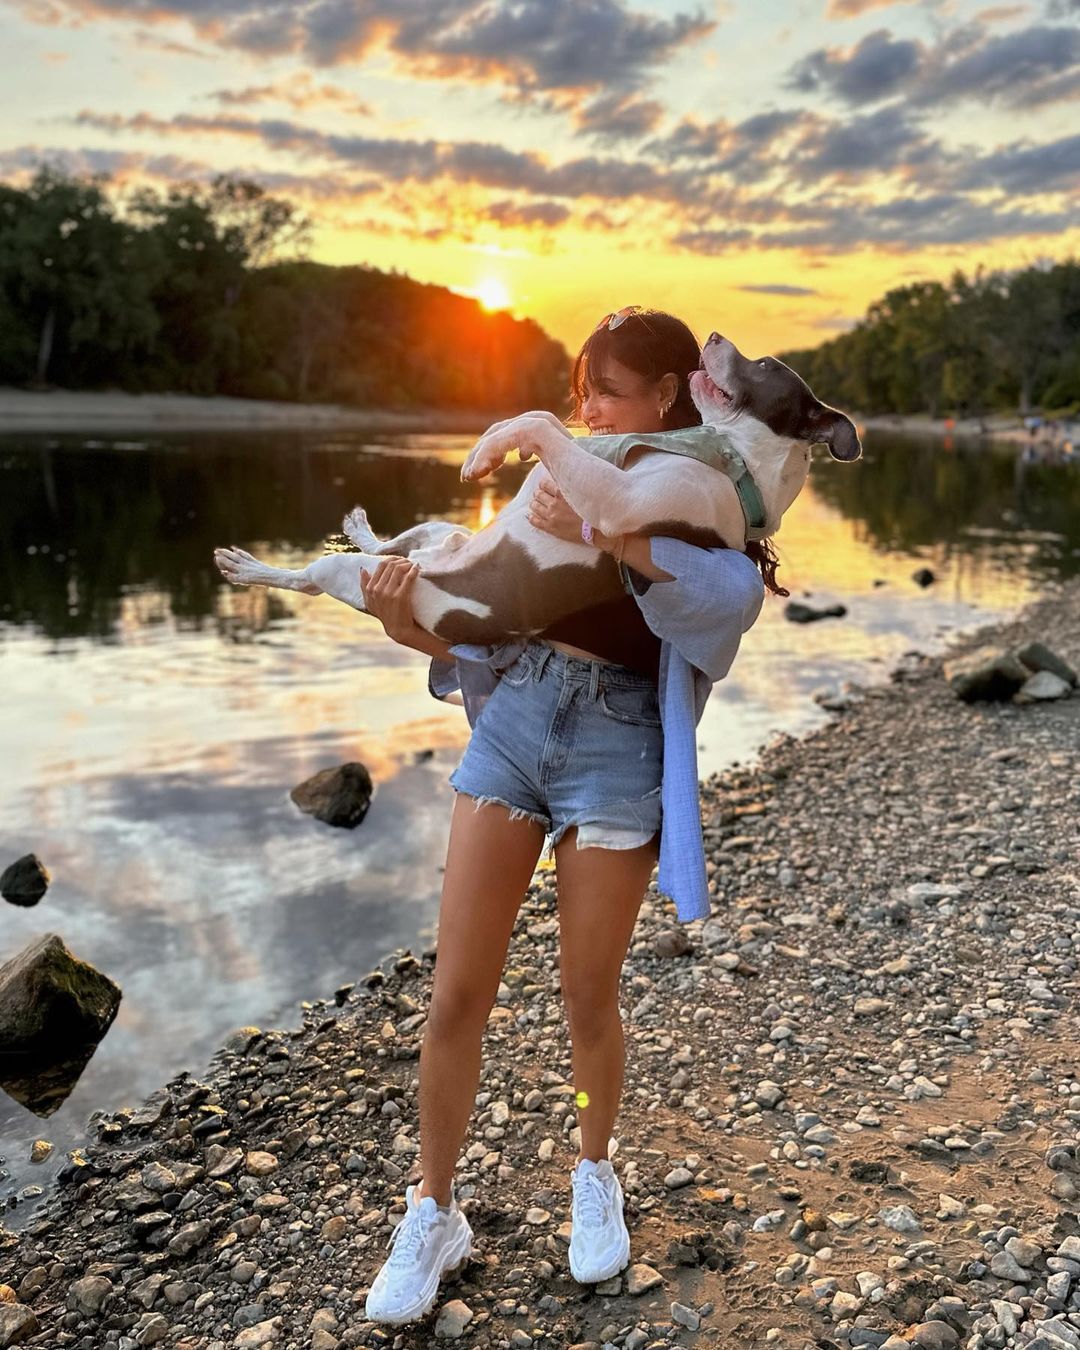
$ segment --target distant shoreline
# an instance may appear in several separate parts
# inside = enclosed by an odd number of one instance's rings
[[[899,432],[905,434],[935,436],[940,437],[951,436],[1027,445],[1031,436],[1020,418],[1014,415],[994,414],[982,418],[932,418],[926,415],[881,414],[869,417],[855,415],[854,419],[863,430]]]
[[[146,431],[356,429],[393,432],[422,431],[479,432],[508,413],[504,410],[452,409],[366,409],[334,404],[308,404],[222,397],[201,397],[178,394],[133,394],[110,391],[29,391],[0,387],[0,433],[24,431],[83,432],[97,430]]]
[[[134,394],[115,391],[30,391],[0,387],[0,434],[21,431],[91,431],[114,430],[144,431],[357,429],[392,432],[477,432],[513,412],[503,409],[367,409],[337,404],[299,403],[214,396],[204,397],[170,393]],[[997,414],[980,419],[950,419],[920,415],[854,416],[861,429],[943,437],[949,435],[1024,444],[1030,435],[1018,416]]]

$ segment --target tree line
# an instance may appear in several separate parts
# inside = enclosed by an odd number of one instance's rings
[[[926,281],[891,290],[873,305],[853,329],[813,349],[785,353],[781,358],[799,372],[824,401],[870,413],[922,413],[976,417],[1001,410],[1072,412],[1080,411],[1080,262],[1069,260],[1014,272],[977,270],[970,279],[958,270],[948,284]]]
[[[366,266],[328,267],[302,257],[311,227],[292,204],[245,180],[222,176],[209,183],[115,193],[106,176],[71,176],[43,167],[25,188],[0,184],[0,384],[77,389],[113,388],[306,401],[334,401],[369,407],[515,409],[532,406],[564,407],[567,399],[568,353],[533,321],[483,311],[477,302],[442,288]]]

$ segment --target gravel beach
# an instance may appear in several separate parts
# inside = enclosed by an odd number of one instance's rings
[[[93,1120],[91,1144],[21,1231],[0,1234],[0,1347],[335,1350],[350,1346],[422,1347],[445,1339],[476,1347],[849,1347],[1080,1350],[1080,1039],[1080,694],[1050,703],[961,703],[943,680],[941,659],[910,655],[883,686],[845,692],[828,724],[807,738],[773,741],[757,760],[701,785],[714,917],[681,927],[669,902],[649,894],[622,975],[628,1070],[614,1163],[626,1194],[632,1265],[604,1286],[580,1287],[566,1268],[576,1105],[558,983],[557,898],[550,873],[538,873],[520,914],[486,1039],[484,1074],[456,1182],[476,1239],[472,1259],[423,1323],[397,1330],[367,1323],[362,1304],[418,1166],[416,1068],[436,951],[399,951],[337,993],[303,1006],[296,1028],[238,1030],[202,1074],[177,1077],[140,1107]],[[967,638],[957,649],[1038,639],[1080,666],[1080,584],[1068,583],[1004,626]]]

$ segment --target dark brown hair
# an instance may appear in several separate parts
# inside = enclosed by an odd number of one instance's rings
[[[690,328],[674,315],[658,310],[642,310],[630,314],[613,330],[603,321],[584,343],[573,364],[571,374],[572,421],[580,422],[582,406],[590,385],[603,379],[607,361],[615,361],[655,383],[667,373],[676,374],[679,382],[674,401],[663,418],[662,430],[701,424],[702,418],[690,395],[689,376],[700,364],[700,348]],[[786,597],[791,593],[778,584],[775,576],[779,560],[769,539],[748,542],[744,550],[760,570],[765,586],[775,595]]]

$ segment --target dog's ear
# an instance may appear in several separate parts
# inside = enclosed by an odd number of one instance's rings
[[[824,443],[834,459],[842,461],[854,461],[862,455],[862,448],[855,425],[847,415],[820,403],[811,416],[805,438],[812,443]]]

